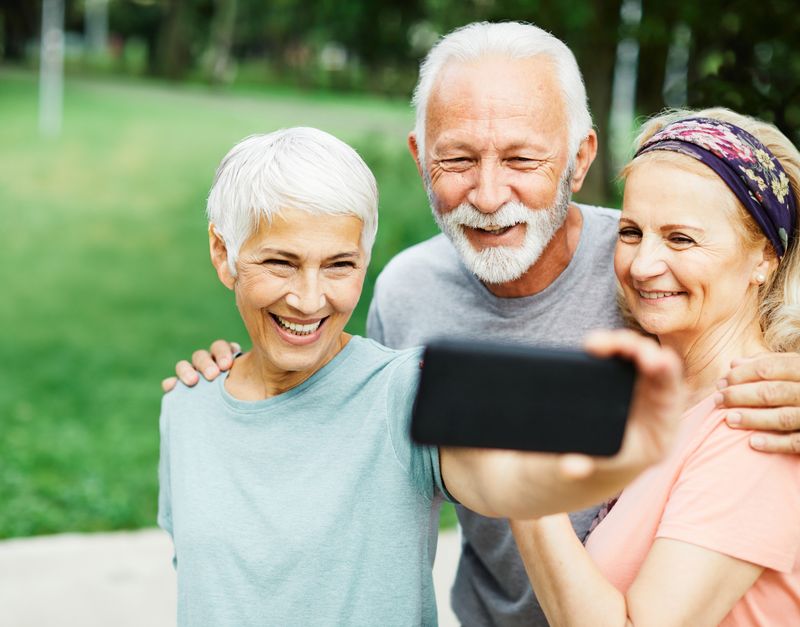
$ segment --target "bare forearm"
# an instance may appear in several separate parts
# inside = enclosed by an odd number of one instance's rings
[[[684,391],[680,361],[674,353],[630,331],[595,333],[586,348],[597,357],[606,358],[614,356],[632,360],[637,367],[638,375],[621,450],[613,457],[604,459],[573,455],[563,456],[549,454],[450,448],[441,448],[441,468],[444,481],[451,493],[467,507],[488,516],[528,519],[553,513],[576,510],[594,504],[618,492],[647,466],[661,460],[670,445],[682,410]],[[575,473],[575,464],[564,463],[577,461],[584,467]]]
[[[620,463],[619,459],[592,460],[592,474],[578,478],[564,472],[563,458],[557,455],[471,449],[443,448],[441,452],[442,475],[449,491],[465,506],[486,516],[526,519],[567,511],[573,511],[593,505],[617,493],[644,468],[644,464]]]
[[[599,571],[576,536],[566,515],[561,514],[532,521],[511,521],[511,527],[522,556],[526,570],[549,623],[554,626],[573,626],[594,625],[604,627],[618,627],[630,625],[627,615],[625,598]]]

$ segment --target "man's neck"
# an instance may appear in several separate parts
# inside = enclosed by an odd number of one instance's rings
[[[542,291],[550,285],[567,267],[571,261],[579,243],[583,221],[582,213],[576,205],[570,204],[565,222],[555,234],[537,261],[519,278],[510,282],[495,284],[485,284],[488,290],[497,297],[504,298],[518,298],[533,295]]]

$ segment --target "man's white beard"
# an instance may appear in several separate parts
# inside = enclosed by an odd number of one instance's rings
[[[493,284],[507,283],[517,279],[536,263],[556,232],[563,225],[567,215],[571,192],[572,168],[568,166],[559,183],[556,199],[552,206],[533,210],[520,202],[508,202],[493,214],[484,214],[469,203],[463,203],[445,215],[436,211],[433,195],[429,192],[434,218],[442,231],[452,242],[466,267],[484,283]],[[522,223],[526,224],[524,242],[518,246],[489,246],[479,251],[474,248],[467,237],[464,227],[483,228],[493,226],[508,227]]]

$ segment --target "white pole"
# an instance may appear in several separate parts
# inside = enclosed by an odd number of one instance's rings
[[[613,169],[618,170],[629,157],[629,153],[635,116],[636,91],[639,49],[638,39],[628,36],[618,42],[612,89],[612,100],[609,124],[610,148]],[[621,22],[624,27],[635,28],[640,24],[642,15],[642,0],[623,0],[621,7]]]
[[[43,0],[42,7],[42,25],[40,51],[40,78],[39,119],[40,133],[45,136],[55,137],[60,134],[62,124],[63,86],[64,36],[63,32],[64,18],[64,0]]]
[[[108,41],[108,0],[85,0],[84,18],[85,28],[85,42],[91,53],[98,55],[102,55],[106,53]]]
[[[687,102],[688,68],[690,47],[692,34],[690,28],[684,23],[679,23],[674,28],[667,55],[663,91],[664,101],[667,106],[674,108],[685,107]]]

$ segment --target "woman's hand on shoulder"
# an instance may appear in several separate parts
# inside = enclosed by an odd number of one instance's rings
[[[753,448],[767,452],[791,453],[800,454],[800,353],[765,353],[748,359],[734,360],[728,374],[718,385],[717,404],[729,410],[726,417],[728,425],[734,428],[752,429],[758,432],[751,436],[750,443]]]
[[[209,351],[201,349],[194,352],[192,356],[192,361],[182,360],[178,362],[175,367],[176,376],[166,378],[161,382],[162,390],[166,393],[172,390],[179,380],[186,385],[191,387],[197,384],[201,373],[207,380],[212,381],[223,371],[229,370],[232,366],[235,355],[241,351],[240,344],[220,339],[212,343]]]

